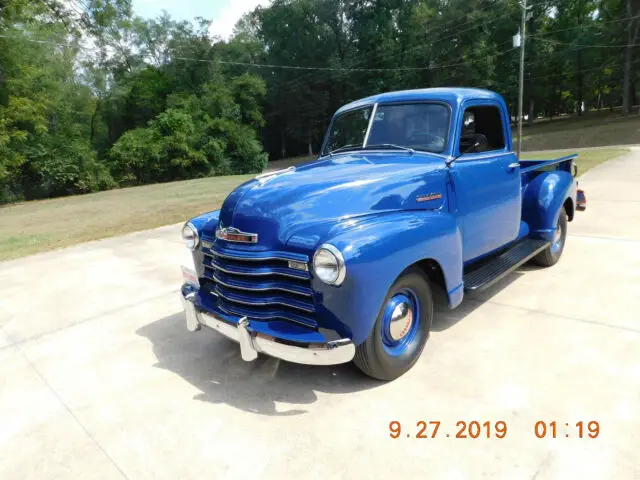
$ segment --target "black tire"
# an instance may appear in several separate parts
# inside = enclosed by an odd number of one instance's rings
[[[566,240],[568,221],[566,212],[563,206],[560,212],[557,226],[560,230],[559,246],[553,241],[550,246],[533,258],[534,263],[543,267],[547,267],[555,265],[559,260],[563,252],[565,246]]]
[[[433,317],[433,298],[431,289],[427,276],[418,268],[410,268],[401,275],[391,287],[383,303],[375,324],[368,338],[357,347],[354,359],[354,363],[363,373],[378,380],[389,381],[399,377],[410,369],[416,362],[420,356],[429,337],[430,330]],[[410,290],[418,302],[419,321],[414,335],[400,355],[390,355],[383,342],[382,324],[386,306],[393,296],[406,290]]]

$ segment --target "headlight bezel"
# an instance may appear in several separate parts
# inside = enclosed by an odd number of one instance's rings
[[[182,227],[181,235],[183,242],[188,249],[192,251],[196,250],[200,242],[200,238],[197,229],[192,223],[188,222]],[[185,234],[185,232],[190,232],[192,236],[191,240]],[[194,244],[190,245],[191,242]]]
[[[314,254],[312,263],[314,272],[317,278],[326,284],[333,286],[339,286],[344,282],[346,275],[346,265],[342,254],[339,249],[332,245],[327,243],[325,243],[316,249]],[[317,265],[317,261],[321,252],[325,252],[332,256],[336,263],[337,275],[333,280],[324,277],[319,273],[319,269]]]

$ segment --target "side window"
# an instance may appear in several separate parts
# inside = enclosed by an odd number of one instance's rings
[[[480,144],[472,152],[486,152],[500,150],[504,149],[505,145],[502,119],[499,108],[492,106],[478,106],[476,107],[471,107],[465,110],[462,131],[459,148],[461,153],[466,150],[476,143]]]

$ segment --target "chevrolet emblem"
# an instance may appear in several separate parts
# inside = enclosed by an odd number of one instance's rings
[[[233,227],[221,227],[216,230],[216,238],[227,241],[232,242],[245,243],[256,244],[258,241],[258,234],[253,233],[249,233],[243,232]]]

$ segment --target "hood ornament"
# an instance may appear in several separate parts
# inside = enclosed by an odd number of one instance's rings
[[[227,241],[232,242],[243,243],[256,244],[258,241],[258,234],[254,233],[249,233],[243,232],[236,228],[232,227],[225,227],[221,224],[216,231],[216,238]]]
[[[287,168],[274,171],[268,171],[264,173],[258,175],[254,178],[262,185],[263,185],[269,181],[281,175],[297,171],[295,166],[291,166]]]

